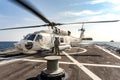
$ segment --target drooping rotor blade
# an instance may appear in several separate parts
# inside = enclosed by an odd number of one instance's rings
[[[48,26],[48,24],[44,24],[46,25],[42,25],[30,26],[20,27],[8,28],[0,29],[1,30],[9,30],[18,29],[31,28],[35,28],[39,27]]]
[[[40,12],[34,7],[29,3],[27,2],[24,1],[26,0],[12,0],[12,1],[17,3],[21,5],[23,7],[28,10],[34,14],[46,23],[50,23],[48,24],[52,23],[44,16],[43,16],[41,12]]]
[[[120,21],[120,20],[109,20],[107,21],[92,21],[84,22],[80,22],[68,23],[62,23],[59,25],[63,25],[76,24],[81,24],[94,23],[105,23],[116,22]]]

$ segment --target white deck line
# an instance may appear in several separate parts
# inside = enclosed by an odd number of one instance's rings
[[[22,61],[26,61],[37,62],[48,62],[45,60],[37,60],[33,59],[35,60],[31,59],[22,59]]]
[[[0,62],[0,66],[10,63],[22,60],[20,59],[10,59],[12,60],[7,60]]]
[[[22,58],[23,59],[15,59],[7,60],[0,62],[0,66],[11,63],[18,61],[25,61],[38,62],[48,62],[45,60],[34,60]],[[60,64],[76,64],[72,62],[65,62],[59,61]]]
[[[106,52],[111,55],[120,60],[120,57],[116,55],[108,50],[96,45],[95,44],[96,47]]]
[[[84,66],[72,57],[68,54],[64,52],[62,53],[64,54],[71,60],[81,69],[90,77],[94,80],[103,80],[100,78],[91,71]]]
[[[114,65],[102,64],[96,64],[84,63],[79,63],[85,66],[90,66],[101,67],[105,67],[116,68],[120,68],[120,65]],[[39,60],[27,59],[22,59],[22,61],[26,61],[37,62],[48,62],[45,60]],[[60,64],[73,64],[74,65],[76,63],[70,62],[65,62],[59,61]]]
[[[0,62],[0,66],[3,65],[14,62],[18,61],[22,61],[20,60],[25,61],[38,62],[48,62],[44,60],[35,60],[31,59],[33,60],[29,59],[24,59],[26,58],[22,59],[24,58],[20,59],[14,59]],[[101,67],[105,67],[116,68],[120,68],[120,65],[113,65],[101,64],[97,64],[83,63],[79,63],[85,66],[90,66]],[[70,62],[65,62],[59,61],[60,64],[73,64],[74,65],[76,63]]]
[[[78,54],[87,52],[87,49],[81,48],[79,48],[83,50],[84,51],[73,53],[69,53],[70,55],[73,54]]]
[[[105,67],[116,68],[120,68],[120,65],[112,65],[100,64],[94,64],[84,63],[80,63],[83,65],[88,66],[92,66],[101,67]]]
[[[45,60],[39,60],[27,59],[22,59],[22,61],[26,61],[37,62],[48,62]],[[59,61],[60,64],[76,64],[72,62],[65,62]]]

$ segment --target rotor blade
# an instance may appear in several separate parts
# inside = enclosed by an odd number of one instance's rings
[[[116,22],[120,21],[120,20],[110,20],[106,21],[92,21],[84,22],[80,22],[68,23],[62,23],[58,25],[63,25],[76,24],[81,24],[94,23],[105,23]]]
[[[48,26],[48,24],[44,25],[42,25],[30,26],[20,27],[8,28],[0,29],[1,30],[9,30],[18,29],[31,28],[35,28],[44,26]]]
[[[13,0],[13,2],[15,2],[19,4],[23,7],[28,10],[34,14],[46,23],[50,23],[48,24],[52,23],[46,18],[45,19],[45,15],[44,17],[41,12],[40,12],[34,7],[29,3],[24,1],[25,0]]]

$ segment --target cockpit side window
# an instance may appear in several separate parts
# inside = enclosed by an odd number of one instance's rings
[[[60,42],[63,43],[64,43],[64,39],[62,38],[60,38]]]
[[[23,39],[26,40],[32,40],[33,41],[36,35],[37,34],[29,34]]]
[[[37,35],[37,36],[35,41],[42,41],[42,35]]]

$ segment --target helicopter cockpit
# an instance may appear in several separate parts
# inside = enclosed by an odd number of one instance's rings
[[[29,40],[34,41],[34,40],[38,42],[42,40],[42,35],[33,34],[29,34],[25,36],[24,39],[25,40]]]
[[[24,39],[25,40],[29,40],[33,41],[36,35],[37,34],[29,34],[25,36]]]

